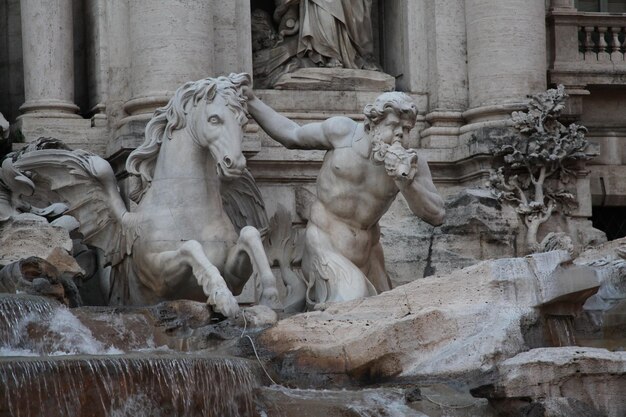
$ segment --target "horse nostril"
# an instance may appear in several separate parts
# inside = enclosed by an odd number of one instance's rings
[[[223,159],[223,161],[225,165],[227,168],[231,168],[233,163],[233,161],[227,156],[226,155]]]

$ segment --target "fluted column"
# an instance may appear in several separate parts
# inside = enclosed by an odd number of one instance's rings
[[[519,108],[526,100],[526,95],[543,91],[547,87],[546,76],[547,67],[546,60],[545,0],[466,0],[467,53],[468,57],[469,110],[463,114],[469,124],[504,119],[509,117],[512,110]]]
[[[77,107],[74,103],[74,78],[72,0],[21,0],[21,11],[24,76],[25,102],[20,108],[25,116],[30,115],[44,117],[76,117]]]
[[[173,92],[184,82],[214,76],[213,71],[213,23],[212,2],[203,0],[170,1],[165,3],[160,0],[134,0],[129,3],[130,42],[132,59],[131,72],[131,84],[132,98],[124,104],[125,111],[131,115],[151,113],[154,109],[165,104]]]

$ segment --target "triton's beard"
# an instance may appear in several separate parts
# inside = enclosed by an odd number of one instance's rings
[[[377,164],[381,164],[384,162],[385,156],[390,145],[384,142],[377,127],[376,127],[370,132],[371,138],[371,144],[370,159]]]

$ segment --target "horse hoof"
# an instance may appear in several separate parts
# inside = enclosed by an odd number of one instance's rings
[[[280,299],[277,289],[273,288],[271,289],[264,289],[260,298],[259,304],[266,306],[274,310],[278,310],[283,311],[284,307]]]
[[[219,293],[215,295],[213,302],[209,301],[209,303],[213,305],[215,311],[221,314],[226,317],[235,317],[239,312],[239,306],[237,301],[232,295],[228,294],[219,294]]]

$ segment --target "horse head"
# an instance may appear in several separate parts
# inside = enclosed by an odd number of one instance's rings
[[[217,173],[220,177],[231,178],[242,175],[246,166],[246,160],[242,153],[243,127],[247,122],[246,99],[241,90],[252,83],[249,74],[242,73],[214,78],[209,78],[187,83],[180,87],[166,106],[156,110],[146,129],[144,143],[131,153],[126,163],[127,172],[139,176],[140,180],[129,193],[134,202],[139,202],[151,183],[156,162],[163,140],[172,138],[172,131],[184,129],[197,145],[209,150],[215,162]]]
[[[218,175],[227,178],[240,177],[246,168],[246,160],[242,152],[243,129],[248,120],[245,108],[245,99],[241,93],[241,87],[249,84],[249,77],[232,74],[230,77],[220,77],[208,84],[206,93],[199,95],[198,100],[190,100],[186,107],[187,121],[185,128],[196,144],[209,150],[214,160]]]

